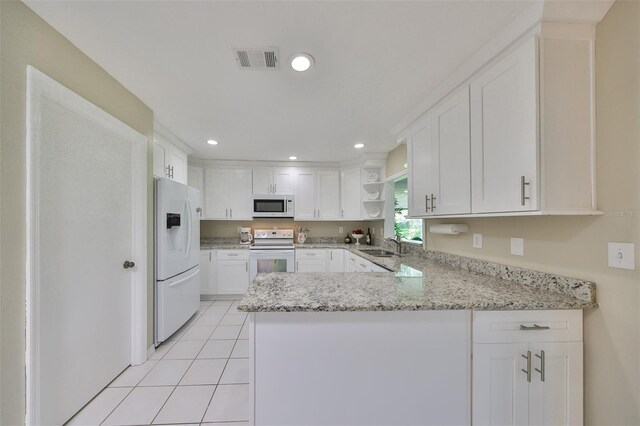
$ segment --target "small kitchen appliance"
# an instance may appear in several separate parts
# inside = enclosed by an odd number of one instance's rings
[[[253,217],[276,218],[294,218],[294,200],[293,195],[280,195],[267,194],[263,195],[253,195]]]
[[[253,236],[251,232],[251,228],[249,227],[241,227],[240,230],[240,244],[245,245],[251,244],[253,240]]]

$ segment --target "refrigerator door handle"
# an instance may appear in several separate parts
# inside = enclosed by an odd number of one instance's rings
[[[186,203],[186,204],[188,215],[188,219],[187,224],[188,222],[187,241],[187,246],[185,249],[185,257],[189,259],[191,249],[192,237],[192,222],[193,218],[192,211],[192,207],[190,202],[187,198]]]

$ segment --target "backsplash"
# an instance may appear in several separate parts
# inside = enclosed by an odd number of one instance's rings
[[[309,230],[308,238],[340,238],[340,242],[349,233],[354,230],[361,229],[366,233],[368,228],[375,228],[375,234],[380,234],[383,227],[383,221],[309,221],[301,222],[285,219],[258,219],[251,221],[237,221],[203,220],[200,222],[201,226],[201,238],[232,238],[238,239],[237,227],[251,227],[252,230],[259,229],[270,229],[274,228],[285,229],[293,229],[297,232],[301,227]],[[343,232],[339,233],[339,227],[343,227]]]

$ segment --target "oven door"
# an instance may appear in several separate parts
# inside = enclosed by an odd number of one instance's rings
[[[294,250],[263,249],[265,250],[252,250],[250,253],[250,281],[252,283],[258,273],[281,272],[294,272],[294,264],[295,254]]]

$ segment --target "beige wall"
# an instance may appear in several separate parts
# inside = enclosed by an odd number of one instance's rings
[[[596,58],[597,110],[597,179],[598,207],[614,216],[589,217],[490,218],[454,221],[469,224],[469,233],[459,236],[427,235],[428,248],[491,260],[596,281],[600,308],[585,312],[585,423],[595,425],[640,424],[639,402],[640,364],[640,272],[607,268],[607,242],[612,241],[639,243],[640,220],[638,216],[640,207],[640,2],[617,1],[597,28]],[[525,257],[510,256],[509,237],[523,237],[525,241]],[[472,249],[472,233],[482,233],[484,246],[482,250]],[[428,220],[427,225],[446,221]]]
[[[1,56],[0,87],[2,95],[0,106],[0,127],[2,131],[0,142],[0,197],[1,201],[0,222],[2,268],[0,272],[0,324],[0,371],[1,377],[0,424],[11,425],[24,423],[25,410],[25,370],[24,366],[25,330],[25,129],[26,65],[32,65],[148,137],[151,142],[153,121],[152,111],[102,69],[23,4],[15,1],[0,1],[0,52]],[[153,200],[151,190],[147,201]],[[149,262],[150,272],[153,262]],[[149,254],[153,251],[150,245]]]
[[[401,144],[391,151],[388,154],[386,165],[386,175],[391,176],[402,171],[406,170],[405,164],[407,163],[407,144]]]
[[[237,227],[243,226],[248,226],[254,229],[270,229],[274,227],[283,228],[291,228],[297,230],[301,227],[309,229],[309,237],[345,237],[347,232],[351,232],[352,230],[361,229],[366,233],[368,228],[372,228],[371,232],[374,233],[373,228],[376,228],[375,232],[378,236],[382,235],[383,221],[381,220],[368,222],[366,221],[329,221],[295,222],[290,220],[276,219],[262,219],[264,220],[246,221],[219,221],[211,220],[201,221],[201,238],[208,238],[216,237],[233,238],[238,237]],[[337,231],[341,225],[344,229],[343,234]]]

